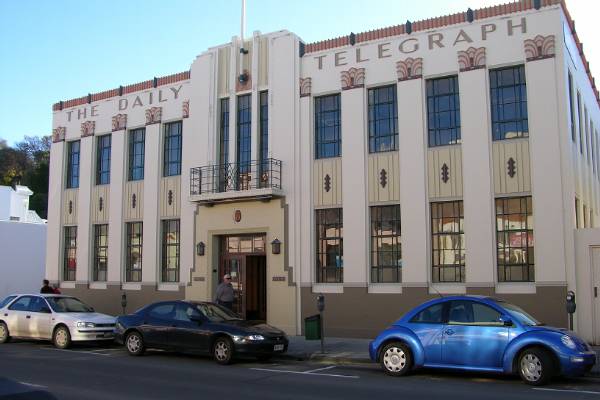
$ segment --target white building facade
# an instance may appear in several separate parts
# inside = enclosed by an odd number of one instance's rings
[[[54,110],[46,277],[108,312],[118,313],[123,292],[131,309],[162,298],[212,299],[220,276],[231,272],[237,295],[235,309],[248,318],[264,319],[292,333],[301,333],[303,318],[316,312],[315,295],[325,294],[328,335],[368,337],[423,301],[441,294],[464,293],[497,296],[521,305],[546,322],[566,326],[565,296],[569,289],[578,293],[577,329],[590,341],[595,341],[595,259],[595,229],[583,240],[580,231],[598,226],[600,208],[599,111],[598,94],[568,12],[559,1],[522,1],[308,44],[288,31],[254,35],[243,43],[235,36],[230,43],[206,50],[192,63],[190,71],[56,104]]]

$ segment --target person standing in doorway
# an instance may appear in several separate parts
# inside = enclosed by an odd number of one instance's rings
[[[233,309],[234,293],[233,287],[231,283],[231,274],[225,274],[222,281],[217,288],[215,301],[218,304],[227,308],[231,311]]]

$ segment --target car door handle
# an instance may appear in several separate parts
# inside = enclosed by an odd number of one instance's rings
[[[31,317],[32,316],[28,315],[27,314],[26,319],[30,319]]]
[[[450,329],[446,329],[445,334],[449,335],[453,335],[454,334],[454,330]]]
[[[8,317],[8,314],[6,313],[5,312],[4,317]]]

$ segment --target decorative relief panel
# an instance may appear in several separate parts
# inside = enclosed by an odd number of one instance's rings
[[[189,118],[189,100],[186,100],[182,102],[182,118]]]
[[[86,121],[81,124],[81,137],[93,136],[95,133],[95,121]]]
[[[65,140],[66,132],[66,127],[62,127],[58,127],[53,129],[52,134],[52,141],[55,143],[60,142]]]
[[[110,185],[95,185],[93,189],[92,198],[92,208],[91,212],[92,216],[92,223],[108,223],[110,203],[109,205],[110,193]]]
[[[551,35],[547,36],[538,35],[533,39],[528,39],[524,41],[524,49],[527,61],[533,61],[548,58],[555,57],[555,36]]]
[[[513,139],[505,141],[497,141],[493,143],[493,161],[494,189],[496,194],[503,194],[529,192],[531,191],[531,183],[529,153],[529,144],[527,139]]]
[[[486,64],[486,48],[482,47],[478,48],[471,47],[466,50],[457,52],[458,56],[458,62],[460,71],[463,72],[483,68],[485,68]]]
[[[398,61],[396,64],[396,69],[398,81],[402,81],[414,79],[418,79],[422,78],[423,68],[423,58],[408,58],[402,61]]]
[[[125,130],[127,125],[127,114],[118,114],[112,117],[112,130],[113,132],[121,130]]]
[[[312,81],[313,80],[309,77],[307,78],[301,78],[299,79],[300,83],[299,82],[300,90],[300,97],[306,97],[311,95]]]
[[[78,189],[66,189],[63,196],[64,200],[63,207],[63,219],[63,224],[68,225],[73,225],[77,224],[77,216],[78,206],[77,208],[78,200]]]
[[[341,157],[336,158],[315,160],[313,170],[313,189],[315,206],[342,205],[342,172]]]
[[[159,123],[161,122],[162,114],[162,107],[151,107],[145,111],[146,125],[154,124]]]
[[[342,71],[340,76],[341,78],[341,82],[342,90],[347,90],[351,89],[364,87],[365,73],[365,68],[355,68],[353,67],[346,71]]]
[[[463,193],[462,180],[462,150],[460,146],[446,146],[438,148],[430,148],[428,151],[428,185],[430,198],[458,197],[462,197]]]
[[[178,217],[180,214],[180,188],[181,176],[174,176],[172,177],[167,177],[161,178],[160,189],[160,213],[161,217]]]
[[[134,220],[141,220],[143,217],[143,196],[144,186],[143,181],[136,181],[126,182],[123,193],[123,209],[124,219],[131,221]]]
[[[398,152],[386,152],[382,153],[370,154],[368,158],[368,180],[369,202],[373,203],[391,201],[400,201],[400,190],[399,157]]]

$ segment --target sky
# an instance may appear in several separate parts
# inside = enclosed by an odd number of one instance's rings
[[[25,137],[51,134],[53,103],[157,77],[188,70],[195,57],[208,48],[228,42],[240,32],[241,0],[53,0],[0,0],[0,139],[6,139],[11,146]],[[247,0],[247,18],[246,37],[254,31],[269,32],[286,29],[297,34],[307,43],[349,34],[447,14],[502,3],[508,0],[294,0]],[[600,6],[600,0],[566,0],[593,72],[600,81],[600,41],[593,42],[598,36],[597,17]]]

